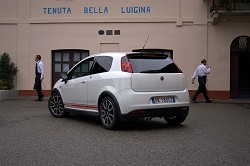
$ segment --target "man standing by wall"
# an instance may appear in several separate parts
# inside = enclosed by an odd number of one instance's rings
[[[36,61],[35,74],[36,74],[34,86],[33,90],[34,88],[37,91],[38,99],[35,100],[37,101],[43,101],[44,95],[42,92],[42,83],[44,76],[44,66],[42,60],[41,62],[41,57],[40,55],[36,55],[35,60]]]
[[[206,66],[207,62],[204,58],[201,62],[201,63],[197,68],[194,73],[192,77],[192,84],[194,84],[195,78],[198,77],[198,80],[199,86],[196,92],[192,98],[191,100],[195,103],[197,103],[196,101],[197,97],[201,92],[205,98],[207,103],[208,103],[212,102],[207,95],[206,85],[207,75],[208,73],[209,75],[211,71],[211,67],[208,67]]]

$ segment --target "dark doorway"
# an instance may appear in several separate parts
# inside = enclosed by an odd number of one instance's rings
[[[89,56],[89,50],[79,50],[65,49],[63,50],[52,50],[52,88],[55,83],[60,77],[61,73],[65,73],[77,63],[81,60],[88,56]]]
[[[250,63],[249,65],[250,59],[250,38],[246,36],[240,36],[233,40],[232,45],[231,43],[230,58],[230,97],[234,99],[235,98],[250,98]]]
[[[239,68],[238,73],[239,71],[238,84],[238,96],[241,98],[250,98],[250,53],[243,53],[239,54]]]

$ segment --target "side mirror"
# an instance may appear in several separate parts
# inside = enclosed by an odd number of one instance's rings
[[[66,85],[68,78],[67,74],[63,73],[60,75],[60,76],[65,83]]]

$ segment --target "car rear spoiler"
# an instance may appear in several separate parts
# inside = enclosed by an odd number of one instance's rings
[[[170,56],[168,54],[161,52],[163,53],[155,52],[157,53],[153,52],[132,52],[134,53],[129,53],[128,52],[127,57],[131,57],[146,56],[161,57],[167,58]]]

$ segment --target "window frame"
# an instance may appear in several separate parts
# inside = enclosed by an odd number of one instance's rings
[[[112,66],[113,61],[113,57],[111,56],[97,56],[95,59],[95,61],[92,67],[91,74],[97,74],[107,72],[109,72]],[[106,61],[110,59],[110,64],[108,68],[109,69],[107,69],[100,64],[99,62],[103,62],[101,60],[105,58],[110,58],[106,60]],[[95,68],[97,65],[97,64],[99,65],[98,68],[97,72],[95,72]],[[101,68],[105,69],[105,71],[100,71],[100,67]]]
[[[95,58],[97,57],[90,57],[86,59],[85,59],[79,63],[70,70],[69,70],[67,74],[68,78],[68,80],[74,79],[86,76],[91,75],[92,68],[95,62]],[[74,77],[74,74],[76,70],[80,67],[82,68],[82,66],[85,62],[89,61],[89,63],[91,59],[93,60],[91,65],[89,67],[89,71],[84,73],[83,75],[78,77]],[[80,73],[81,71],[83,69],[80,69]],[[89,74],[86,74],[87,73]]]

